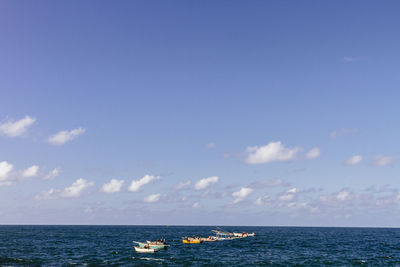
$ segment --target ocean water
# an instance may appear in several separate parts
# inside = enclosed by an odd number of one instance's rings
[[[400,266],[400,229],[374,228],[325,228],[303,227],[235,227],[227,226],[222,228],[228,231],[239,231],[256,232],[255,237],[225,241],[211,242],[200,244],[182,244],[181,237],[195,235],[207,237],[211,230],[217,227],[193,226],[0,226],[0,266],[246,266],[293,266]],[[133,248],[132,240],[141,241],[158,239],[164,237],[171,246],[166,250],[155,253],[136,253]]]

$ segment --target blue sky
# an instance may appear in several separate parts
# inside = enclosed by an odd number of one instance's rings
[[[362,226],[397,226],[400,216],[399,145],[399,62],[400,32],[399,3],[395,1],[301,1],[34,1],[0,1],[0,224],[176,224]]]

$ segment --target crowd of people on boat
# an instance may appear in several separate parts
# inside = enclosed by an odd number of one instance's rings
[[[212,230],[217,234],[214,236],[210,236],[206,238],[193,235],[192,237],[186,236],[182,238],[183,243],[201,243],[209,241],[228,240],[247,237],[256,235],[253,233],[242,232],[240,233],[233,233],[225,232],[217,230]],[[154,241],[147,241],[146,244],[139,242],[133,241],[139,243],[142,248],[138,247],[134,247],[137,252],[155,252],[161,249],[165,249],[168,247],[167,243],[165,239],[158,239]]]
[[[160,244],[167,244],[165,239],[158,239],[155,241],[151,243]]]

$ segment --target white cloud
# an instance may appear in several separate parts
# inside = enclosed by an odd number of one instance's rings
[[[192,206],[194,208],[199,208],[200,206],[199,202],[195,202]]]
[[[0,163],[0,186],[7,186],[12,184],[12,182],[8,180],[10,172],[13,170],[13,165],[8,163],[9,162],[3,161],[1,162]]]
[[[289,201],[293,200],[296,195],[297,191],[298,192],[297,188],[293,188],[291,189],[290,189],[284,194],[278,197],[282,201]]]
[[[248,196],[254,191],[254,189],[247,187],[242,187],[240,190],[232,193],[232,197],[234,197],[235,198],[234,203],[237,203],[243,200]]]
[[[356,165],[360,163],[362,161],[363,157],[360,155],[355,155],[351,157],[346,160],[345,160],[344,164],[347,165]]]
[[[259,198],[258,197],[254,203],[259,206],[262,206],[264,203],[263,199],[264,198],[260,197]]]
[[[269,199],[268,196],[261,196],[256,199],[254,203],[256,205],[263,206],[268,205],[271,211],[289,213],[295,216],[307,216],[307,214],[312,214],[316,216],[322,216],[327,219],[328,224],[332,220],[344,218],[349,214],[359,215],[362,214],[369,214],[366,218],[373,218],[370,216],[393,216],[393,211],[397,208],[400,203],[400,188],[387,185],[378,186],[374,185],[365,189],[358,193],[350,188],[342,188],[341,190],[322,194],[318,194],[324,190],[319,191],[312,188],[308,190],[300,190],[293,188],[279,195],[275,198]]]
[[[342,191],[340,192],[336,195],[336,199],[340,201],[344,201],[352,199],[352,196],[350,192],[346,191]]]
[[[191,183],[191,182],[189,179],[188,181],[180,182],[175,188],[175,190],[180,190],[184,188],[189,186]]]
[[[37,176],[39,169],[40,168],[36,165],[34,165],[27,168],[27,169],[22,172],[22,177],[26,178],[33,177]]]
[[[372,163],[373,166],[382,167],[392,165],[394,164],[395,160],[393,157],[388,156],[378,155],[378,157],[377,155]]]
[[[150,196],[145,197],[144,202],[150,203],[154,203],[159,201],[161,195],[159,194],[151,194],[153,195],[148,195]]]
[[[257,198],[255,202],[253,203],[256,205],[261,206],[267,204],[271,200],[269,196],[267,195],[265,195],[262,197]]]
[[[36,195],[34,199],[37,200],[45,200],[61,198],[60,197],[61,190],[51,189],[50,190],[42,192]]]
[[[349,208],[356,204],[357,200],[359,200],[363,201],[362,195],[358,194],[352,192],[352,190],[348,188],[344,188],[338,192],[334,192],[330,194],[320,196],[319,199],[319,204],[321,204],[320,208],[322,209],[323,207],[327,208],[340,207]],[[367,202],[371,202],[374,198],[373,194],[367,193],[368,194],[364,194],[365,199],[364,200],[367,200]]]
[[[80,178],[75,181],[72,185],[61,190],[53,189],[43,192],[35,196],[35,199],[38,200],[59,199],[57,198],[75,198],[80,196],[84,190],[94,185],[94,182],[89,182],[84,179]]]
[[[206,145],[208,149],[216,148],[215,147],[215,143],[211,143],[213,142],[209,143]]]
[[[219,177],[217,176],[211,176],[213,177],[204,178],[198,181],[195,185],[195,189],[197,190],[201,190],[206,188],[212,184],[214,184],[218,182],[219,181]]]
[[[49,137],[48,142],[54,145],[63,145],[68,142],[85,133],[86,129],[82,128],[78,128],[68,131],[67,130],[61,131]]]
[[[145,176],[138,180],[136,180],[132,181],[130,186],[129,186],[128,190],[132,192],[135,192],[139,191],[142,186],[151,182],[155,180],[161,179],[160,178],[159,176],[145,175]]]
[[[280,196],[279,199],[284,201],[288,201],[292,200],[295,196],[294,194],[287,194]]]
[[[56,168],[54,169],[45,176],[44,175],[43,179],[48,180],[52,179],[57,176],[59,175],[60,171],[60,169],[58,168]]]
[[[293,189],[289,189],[287,192],[287,193],[291,193],[294,194],[298,192],[297,188],[291,188]]]
[[[5,179],[7,178],[9,173],[12,171],[13,167],[13,165],[8,163],[9,162],[3,161],[1,162],[0,163],[0,180]]]
[[[16,182],[25,179],[23,178],[28,178],[38,176],[39,168],[37,165],[33,165],[22,171],[12,171],[13,169],[13,165],[8,163],[5,161],[1,162],[0,163],[0,186],[7,186],[11,185]]]
[[[309,159],[314,159],[319,157],[321,153],[319,148],[317,147],[316,147],[312,149],[306,154],[306,158]]]
[[[0,124],[0,133],[9,137],[16,137],[21,135],[25,133],[29,127],[30,126],[34,123],[36,119],[28,116],[26,116],[26,117],[17,121],[10,121]]]
[[[120,180],[112,179],[110,182],[103,185],[100,191],[106,193],[110,194],[118,192],[120,192],[122,187],[124,183],[124,180]]]
[[[249,164],[259,164],[272,162],[277,161],[283,162],[293,160],[296,158],[296,154],[301,150],[297,147],[291,148],[287,148],[283,146],[281,142],[270,142],[269,144],[260,147],[256,146],[252,147],[247,147],[246,152],[249,154],[245,161]]]
[[[279,195],[275,198],[269,199],[268,196],[261,196],[256,199],[254,203],[256,205],[263,206],[268,205],[270,211],[289,213],[294,216],[306,216],[309,214],[326,218],[328,223],[336,219],[346,218],[348,214],[360,215],[361,214],[370,214],[366,218],[373,218],[370,216],[389,216],[393,216],[393,211],[397,208],[400,203],[400,188],[387,185],[378,186],[374,185],[365,189],[358,193],[350,188],[342,188],[341,190],[329,193],[319,194],[321,192],[312,188],[308,190],[300,190],[293,188]]]
[[[77,197],[86,189],[94,185],[94,182],[88,182],[85,180],[81,178],[77,180],[71,185],[71,186],[64,189],[62,193],[62,197]]]

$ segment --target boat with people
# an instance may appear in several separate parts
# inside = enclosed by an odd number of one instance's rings
[[[169,246],[165,240],[166,239],[158,239],[155,241],[148,241],[148,240],[146,241],[150,246],[151,247],[162,249],[166,249]]]
[[[234,237],[241,238],[253,236],[255,236],[255,235],[254,231],[253,233],[242,232],[244,233],[234,233],[236,232],[233,233]]]
[[[210,236],[206,238],[202,237],[199,239],[202,240],[204,242],[212,242],[217,241],[216,237],[214,236]]]
[[[213,237],[217,240],[232,240],[236,238],[233,233],[227,232],[226,231],[212,230],[212,232],[216,233],[215,237]]]
[[[141,253],[153,253],[159,251],[159,249],[153,248],[149,248],[151,247],[147,245],[147,246],[142,247],[136,246],[134,246],[135,251]]]
[[[212,230],[215,234],[208,237],[200,237],[196,236],[188,237],[182,237],[182,242],[185,244],[199,244],[205,242],[210,242],[226,240],[230,240],[248,237],[255,236],[254,232],[250,233],[244,232],[239,233],[235,232],[231,233],[222,229],[220,230]],[[158,239],[154,241],[145,240],[147,241],[145,242],[131,241],[137,244],[137,246],[134,246],[136,252],[145,253],[153,253],[163,249],[165,249],[169,246],[165,240],[166,239]]]
[[[151,241],[147,240],[146,242],[149,244],[156,244],[163,245],[167,245],[167,241],[166,243],[165,239],[158,239],[155,241]]]
[[[148,246],[149,248],[153,248],[158,250],[162,249],[166,249],[169,245],[163,240],[158,239],[155,241],[146,241],[146,243],[135,241],[132,242],[138,244],[139,247],[143,248]]]
[[[183,243],[186,244],[198,244],[203,243],[203,240],[199,237],[184,237],[182,240]]]

